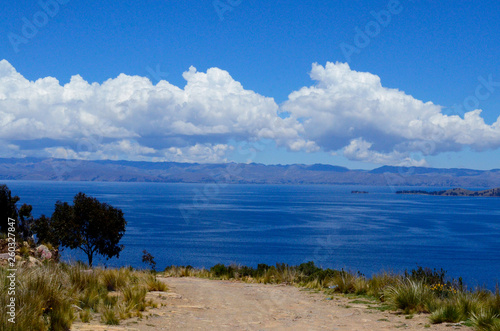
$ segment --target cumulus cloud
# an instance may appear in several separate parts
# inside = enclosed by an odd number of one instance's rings
[[[45,154],[53,158],[83,160],[127,160],[132,159],[138,161],[163,161],[192,163],[196,162],[203,163],[224,163],[228,161],[226,153],[234,150],[233,146],[222,144],[213,145],[211,144],[197,144],[193,146],[183,147],[172,147],[164,149],[160,151],[149,147],[142,146],[135,141],[125,140],[121,140],[112,143],[95,146],[95,150],[91,151],[83,150],[74,150],[68,147],[49,147],[44,149]]]
[[[15,141],[50,141],[52,146],[48,146],[43,150],[47,155],[83,158],[120,158],[135,159],[171,157],[169,151],[172,147],[183,152],[182,160],[191,160],[187,153],[199,156],[201,161],[216,162],[224,159],[220,154],[230,149],[220,149],[229,141],[256,141],[262,139],[272,139],[291,150],[313,150],[317,148],[313,142],[305,140],[301,137],[303,126],[292,118],[284,119],[278,116],[279,108],[272,98],[262,96],[252,91],[246,90],[225,71],[217,68],[211,68],[205,73],[198,72],[193,66],[182,76],[188,81],[183,90],[163,80],[154,86],[146,77],[120,75],[101,84],[88,82],[78,75],[72,77],[69,83],[62,86],[56,78],[48,77],[29,82],[4,59],[0,64],[0,139]]]
[[[380,164],[406,166],[419,166],[417,167],[427,166],[427,163],[424,159],[416,160],[408,156],[404,153],[394,151],[390,153],[380,153],[370,149],[373,144],[365,141],[361,138],[357,138],[352,140],[344,149],[344,154],[348,159],[353,160]]]
[[[315,84],[292,92],[280,108],[273,99],[245,89],[224,70],[212,68],[203,73],[192,67],[182,75],[187,83],[182,89],[164,80],[154,86],[148,78],[122,74],[101,84],[88,82],[78,75],[72,77],[69,83],[62,86],[56,78],[48,77],[32,81],[27,80],[6,61],[1,60],[0,67],[0,157],[46,156],[73,159],[113,159],[194,162],[227,162],[236,142],[273,141],[291,151],[324,151],[334,155],[341,153],[350,160],[397,165],[426,165],[425,156],[448,151],[459,151],[466,146],[479,151],[500,148],[500,117],[493,125],[486,124],[481,116],[481,109],[468,112],[462,117],[444,115],[440,105],[418,100],[400,90],[384,87],[379,77],[370,73],[353,71],[346,63],[328,63],[324,66],[313,64],[310,75]]]
[[[314,86],[306,87],[292,93],[282,107],[284,111],[289,112],[292,117],[300,120],[304,127],[304,138],[315,142],[326,151],[334,151],[343,149],[345,156],[350,159],[385,164],[424,164],[425,161],[417,161],[410,158],[411,153],[419,153],[425,156],[447,151],[459,151],[466,145],[476,150],[495,149],[500,147],[500,117],[493,125],[487,125],[481,117],[481,110],[476,110],[466,113],[464,118],[457,116],[448,116],[442,113],[442,107],[429,102],[422,102],[399,90],[383,87],[379,77],[370,73],[353,71],[347,63],[327,63],[325,67],[314,63],[310,75],[313,80],[317,82]]]
[[[175,162],[186,162],[215,163],[228,162],[228,159],[226,157],[226,153],[234,150],[234,147],[229,145],[223,144],[212,145],[204,144],[206,145],[196,144],[197,145],[184,148],[177,148],[173,147],[169,149],[165,152],[165,158],[170,161]]]
[[[9,141],[0,139],[0,155],[4,155],[4,157],[23,157],[27,155],[21,154],[20,153],[20,148],[18,145],[12,144]]]

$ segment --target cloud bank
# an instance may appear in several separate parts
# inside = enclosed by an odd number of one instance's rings
[[[122,74],[101,84],[94,83],[90,84],[79,75],[73,76],[68,84],[61,86],[57,79],[49,77],[32,82],[27,80],[6,61],[0,63],[0,139],[10,141],[15,149],[16,142],[39,141],[43,140],[46,147],[40,150],[24,150],[25,154],[33,154],[60,157],[92,159],[140,159],[212,162],[225,162],[224,153],[232,149],[227,141],[256,141],[262,139],[272,139],[291,150],[312,150],[316,148],[313,142],[304,140],[301,136],[302,125],[292,118],[284,119],[278,116],[278,106],[272,99],[244,89],[240,83],[233,80],[228,72],[215,68],[210,69],[205,73],[197,72],[193,66],[183,75],[188,84],[182,90],[164,80],[155,85],[147,78]]]
[[[383,87],[377,75],[352,71],[346,63],[314,64],[310,75],[316,84],[291,93],[288,100],[280,107],[273,99],[245,89],[224,70],[212,68],[203,73],[192,67],[182,75],[187,82],[183,89],[163,80],[154,86],[148,78],[122,74],[101,84],[88,82],[78,75],[72,77],[69,83],[62,86],[56,78],[48,77],[29,82],[5,60],[1,60],[0,68],[0,157],[44,156],[75,159],[116,159],[191,162],[226,162],[236,142],[271,140],[291,151],[315,152],[321,150],[333,153],[340,150],[347,159],[382,164],[426,165],[423,157],[447,151],[458,151],[467,146],[477,150],[500,148],[500,118],[492,125],[487,125],[481,117],[481,109],[466,113],[464,117],[443,115],[441,107],[430,102],[425,103],[397,90]]]
[[[413,154],[432,155],[449,151],[458,151],[467,146],[479,151],[500,148],[500,118],[492,125],[487,125],[481,117],[481,110],[476,110],[466,113],[463,119],[459,115],[448,116],[442,113],[442,107],[429,102],[422,102],[399,90],[383,87],[379,77],[370,73],[352,71],[347,63],[327,63],[324,67],[314,63],[310,76],[318,84],[306,87],[292,93],[281,108],[290,113],[292,117],[300,120],[304,128],[304,137],[313,141],[327,151],[343,150],[345,156],[349,159],[384,164],[425,165],[425,160],[416,161],[409,156]]]

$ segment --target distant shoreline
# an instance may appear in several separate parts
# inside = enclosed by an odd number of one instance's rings
[[[420,190],[409,190],[397,191],[396,194],[408,194],[421,195],[444,196],[454,196],[477,197],[500,197],[500,188],[497,188],[479,191],[473,191],[461,188],[455,188],[450,190],[436,191],[431,192]]]

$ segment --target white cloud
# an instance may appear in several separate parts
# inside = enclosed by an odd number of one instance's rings
[[[164,160],[175,162],[184,162],[191,163],[195,162],[202,163],[219,163],[228,162],[228,159],[225,157],[227,152],[235,150],[233,146],[222,144],[213,145],[207,144],[196,144],[196,145],[184,148],[170,148],[164,152],[165,157]]]
[[[39,79],[34,82],[27,80],[6,61],[0,62],[0,139],[33,141],[43,139],[62,142],[60,146],[51,146],[44,149],[49,155],[64,155],[63,150],[73,150],[78,157],[97,157],[92,152],[84,153],[74,147],[68,149],[67,145],[86,144],[92,136],[91,148],[98,148],[102,158],[115,158],[124,156],[141,158],[145,155],[162,157],[164,149],[175,147],[197,155],[199,146],[216,146],[227,143],[231,139],[237,141],[254,141],[262,139],[273,139],[280,145],[295,150],[302,148],[312,150],[316,147],[313,142],[307,141],[300,137],[301,125],[293,119],[283,119],[278,116],[279,107],[272,98],[262,96],[252,91],[246,90],[225,71],[217,68],[211,68],[205,73],[197,72],[193,66],[182,76],[188,81],[183,90],[163,80],[154,86],[146,77],[120,75],[101,84],[94,83],[90,84],[78,75],[72,77],[69,83],[61,86],[57,79],[50,77]]]
[[[485,124],[480,110],[469,111],[464,117],[443,115],[441,106],[418,100],[400,90],[383,87],[379,77],[370,73],[356,72],[344,63],[327,63],[325,67],[314,63],[310,76],[317,84],[292,92],[280,109],[273,99],[245,89],[224,70],[212,68],[203,73],[192,67],[183,74],[187,84],[182,89],[163,80],[154,86],[148,78],[122,74],[101,84],[88,82],[78,75],[72,77],[69,83],[61,85],[57,79],[49,77],[28,81],[3,59],[0,63],[0,141],[4,143],[0,149],[0,157],[23,156],[48,156],[64,158],[91,159],[163,160],[185,162],[226,162],[235,142],[249,142],[272,140],[291,151],[315,152],[321,149],[333,155],[341,153],[349,159],[374,163],[404,165],[426,165],[422,156],[437,154],[446,151],[458,151],[466,146],[476,150],[495,149],[500,147],[500,118],[492,125]],[[285,119],[278,115],[285,111],[290,115]]]
[[[192,163],[196,162],[203,163],[222,163],[227,162],[226,153],[234,150],[233,146],[222,144],[213,145],[211,144],[197,144],[193,146],[183,147],[172,147],[160,150],[142,146],[135,141],[127,140],[121,140],[107,144],[99,144],[90,149],[75,150],[69,147],[52,147],[44,149],[45,155],[55,158],[65,159],[88,160],[124,160],[147,161],[157,162],[161,161],[180,162]]]
[[[48,147],[50,148],[45,148],[44,150],[49,156],[53,158],[64,159],[83,159],[83,157],[70,148],[60,147]]]
[[[20,153],[20,148],[18,145],[12,144],[8,141],[4,140],[0,140],[0,155],[4,155],[4,157],[23,157],[27,155],[23,155],[25,154]]]
[[[441,107],[430,102],[425,103],[399,90],[383,87],[379,77],[370,73],[352,71],[347,63],[327,63],[325,67],[314,63],[310,76],[317,84],[310,87],[305,87],[290,94],[289,99],[282,108],[303,123],[305,138],[315,142],[326,151],[334,151],[344,148],[344,155],[351,159],[386,164],[413,163],[417,164],[422,162],[409,159],[410,154],[416,152],[426,155],[435,154],[445,151],[457,151],[467,145],[477,150],[500,148],[500,118],[492,125],[487,125],[481,117],[481,110],[475,110],[465,114],[464,118],[444,115]]]
[[[418,161],[411,158],[404,153],[394,151],[390,153],[381,153],[371,150],[373,144],[365,141],[361,137],[353,140],[343,150],[344,154],[348,159],[352,160],[368,162],[379,164],[406,166],[427,166],[427,162],[423,159]]]

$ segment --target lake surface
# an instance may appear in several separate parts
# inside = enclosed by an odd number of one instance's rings
[[[255,266],[259,263],[273,264],[279,262],[295,265],[311,260],[324,267],[358,270],[367,275],[383,270],[400,272],[418,265],[447,270],[450,276],[462,276],[469,285],[486,284],[491,288],[500,278],[500,198],[443,197],[412,195],[396,195],[393,188],[385,187],[309,185],[300,186],[134,183],[68,182],[2,181],[25,203],[33,205],[35,218],[41,214],[51,215],[57,200],[71,202],[75,194],[81,191],[123,210],[127,223],[127,230],[121,242],[126,246],[119,259],[98,259],[97,263],[113,266],[130,265],[136,267],[144,267],[140,260],[145,249],[155,256],[160,271],[168,265],[191,265],[197,267],[209,267],[219,263]],[[63,259],[80,259],[86,262],[86,257],[76,251],[65,250]],[[351,194],[352,190],[369,190],[370,194]],[[420,189],[400,187],[398,189]]]

